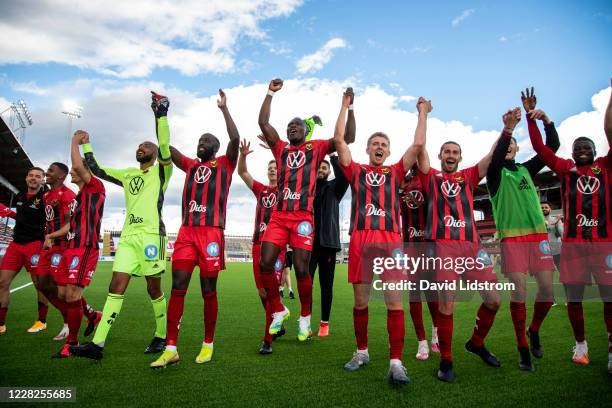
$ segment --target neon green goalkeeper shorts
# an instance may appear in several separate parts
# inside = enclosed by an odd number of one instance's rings
[[[119,238],[120,240],[113,265],[113,271],[128,273],[134,276],[150,276],[159,274],[164,272],[166,267],[166,249],[167,237],[154,234],[140,233]]]

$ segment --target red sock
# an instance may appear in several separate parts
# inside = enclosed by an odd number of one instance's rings
[[[307,316],[311,314],[312,292],[312,280],[309,274],[307,274],[306,277],[299,278],[297,279],[298,291],[301,307],[301,316]]]
[[[612,353],[612,302],[604,302],[604,318],[608,335],[609,348],[607,352]]]
[[[5,325],[6,316],[8,311],[8,307],[0,307],[0,326]]]
[[[357,345],[357,350],[364,350],[368,348],[368,307],[362,309],[353,308],[354,329]]]
[[[269,333],[269,327],[272,321],[272,313],[274,312],[271,306],[267,303],[265,299],[262,298],[262,303],[264,307],[265,315],[265,319],[264,336],[263,341],[267,343],[271,343],[273,339],[272,340],[272,336]]]
[[[452,361],[452,348],[453,326],[453,314],[445,314],[439,311],[437,315],[438,325],[438,335],[440,352],[442,360]]]
[[[534,310],[531,322],[529,328],[530,331],[534,332],[538,332],[540,328],[542,323],[547,315],[552,306],[553,302],[542,302],[536,301],[534,305]]]
[[[179,327],[182,317],[184,309],[184,305],[186,290],[172,289],[167,312],[167,329],[166,344],[170,346],[176,346],[178,341]]]
[[[528,343],[526,335],[526,307],[524,302],[510,302],[510,308],[511,316],[515,332],[516,339],[518,348],[524,348],[528,347]]]
[[[38,320],[43,323],[46,323],[46,320],[48,312],[48,305],[42,302],[38,302]],[[1,322],[4,319],[0,319]]]
[[[81,303],[82,309],[84,316],[88,319],[92,319],[96,317],[96,312],[88,303],[86,299],[87,298],[81,297]]]
[[[81,324],[83,317],[83,311],[81,303],[81,299],[76,301],[66,303],[66,312],[68,323],[69,331],[68,340],[67,338],[68,343],[78,343],[78,336]]]
[[[497,311],[491,309],[482,303],[478,311],[475,325],[471,339],[472,343],[478,347],[482,347],[485,339],[491,328],[494,322],[496,315]],[[523,334],[525,334],[524,331],[524,323],[523,326]]]
[[[427,303],[430,314],[432,319],[432,323],[434,327],[437,327],[437,317],[439,305],[439,301],[428,301]]]
[[[567,302],[567,308],[568,316],[571,324],[575,339],[578,342],[583,342],[585,339],[584,320],[582,302]]]
[[[263,285],[266,290],[267,295],[266,300],[271,303],[272,308],[273,312],[281,312],[285,309],[280,299],[278,287],[278,282],[274,274],[275,273],[264,273],[262,270],[261,276],[261,280]]]
[[[206,292],[204,295],[204,322],[205,330],[204,343],[212,343],[214,338],[216,324],[218,312],[218,305],[217,294],[216,290],[211,292]]]
[[[422,312],[422,304],[419,300],[419,302],[410,302],[409,310],[414,327],[416,336],[419,341],[426,340],[426,337],[424,327]]]
[[[387,310],[387,329],[389,338],[390,352],[390,359],[397,359],[401,360],[404,346],[405,329],[404,316],[404,312],[401,308],[400,310]]]

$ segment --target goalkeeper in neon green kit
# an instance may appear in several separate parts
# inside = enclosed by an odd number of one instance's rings
[[[165,272],[166,260],[166,232],[162,217],[162,209],[164,197],[172,172],[172,164],[169,146],[169,129],[167,118],[169,102],[167,97],[152,92],[152,108],[156,118],[157,136],[159,147],[152,142],[147,141],[140,144],[136,152],[136,159],[140,164],[139,168],[112,169],[99,165],[89,144],[83,146],[86,160],[93,173],[102,179],[123,187],[126,204],[126,216],[113,266],[113,274],[101,320],[91,343],[70,347],[70,353],[77,356],[102,360],[105,341],[111,327],[121,310],[125,291],[132,276],[144,276],[147,282],[147,289],[150,296],[155,316],[156,324],[155,336],[145,351],[145,355],[163,351],[165,345],[166,329],[166,300],[161,289],[161,275]]]

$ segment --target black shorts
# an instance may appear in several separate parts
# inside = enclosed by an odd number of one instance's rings
[[[293,266],[293,261],[292,257],[293,251],[288,251],[286,252],[285,261],[285,268],[287,268],[291,269]]]

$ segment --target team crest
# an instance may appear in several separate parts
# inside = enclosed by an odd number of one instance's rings
[[[539,248],[542,253],[546,255],[550,255],[552,251],[548,240],[544,240],[539,243]]]
[[[79,262],[79,260],[78,256],[74,256],[72,260],[70,265],[70,269],[75,269]]]
[[[280,259],[277,258],[276,263],[275,261],[274,268],[276,272],[278,272],[282,269],[283,265],[283,264]]]
[[[212,160],[209,162],[211,167],[215,168],[217,165],[217,160]]]
[[[305,146],[306,150],[310,150],[309,151],[313,149],[313,147],[312,143],[307,143]]]
[[[219,246],[217,242],[212,242],[207,245],[207,249],[206,249],[209,256],[214,257],[215,257],[219,255]]]
[[[154,245],[153,246],[152,244],[145,247],[144,252],[145,256],[149,259],[153,259],[157,256],[158,252],[158,248]]]
[[[41,199],[37,198],[33,201],[33,205],[37,206],[40,202],[40,200]]]
[[[312,232],[312,225],[307,221],[303,221],[298,225],[297,230],[298,234],[302,235],[303,236],[310,236]]]
[[[385,174],[389,174],[390,171],[388,167],[383,167],[381,170],[382,173]]]
[[[59,254],[53,254],[51,258],[51,262],[52,266],[56,267],[59,266],[61,259],[61,255]]]
[[[488,266],[493,264],[493,262],[488,252],[484,249],[480,249],[478,252],[477,257],[482,263],[483,265]]]
[[[464,181],[463,177],[460,176],[455,178],[455,182],[459,184],[463,184],[464,182]]]
[[[37,266],[39,261],[39,255],[37,254],[31,256],[30,261],[32,265],[33,266]]]
[[[601,168],[599,166],[595,165],[591,168],[591,170],[593,173],[593,174],[597,175],[601,173]]]

